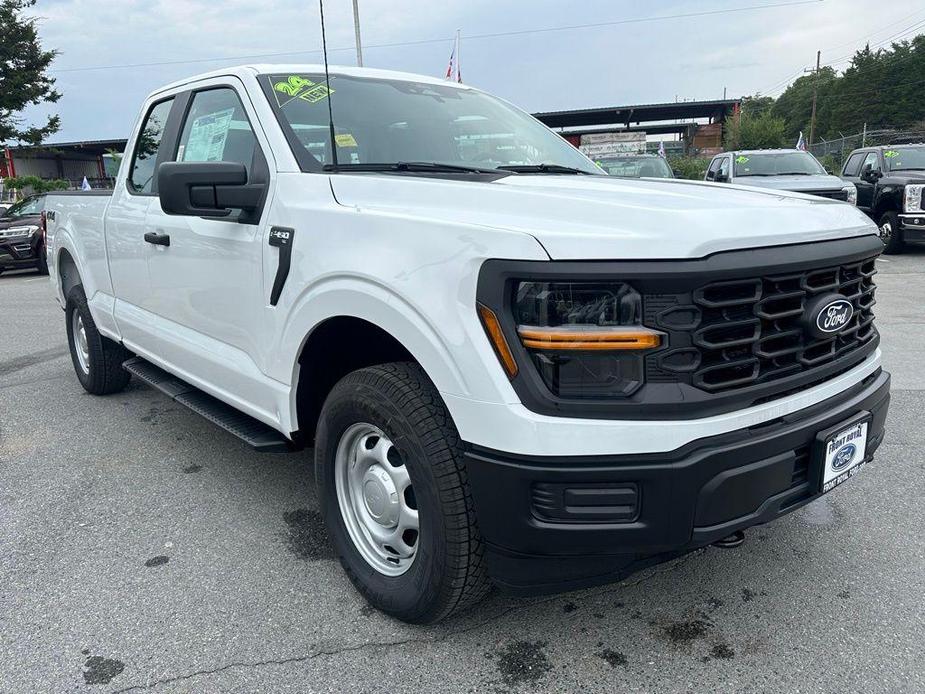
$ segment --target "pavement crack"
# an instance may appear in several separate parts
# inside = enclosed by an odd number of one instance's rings
[[[563,599],[562,593],[540,599],[511,605],[487,618],[469,625],[427,637],[415,636],[394,641],[370,642],[314,651],[307,654],[283,658],[272,658],[256,661],[234,661],[221,666],[160,679],[144,684],[113,690],[112,694],[125,694],[130,692],[154,689],[159,686],[217,674],[233,669],[252,669],[273,665],[279,666],[312,661],[317,658],[367,650],[390,649],[414,644],[431,645],[442,643],[453,637],[477,631],[511,614],[527,610]],[[605,596],[644,584],[664,574],[676,571],[694,557],[703,553],[706,549],[702,548],[692,552],[665,566],[653,570],[633,581],[626,580],[590,592],[584,595],[569,597],[573,601],[584,601]]]

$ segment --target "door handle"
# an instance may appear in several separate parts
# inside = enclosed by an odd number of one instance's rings
[[[168,234],[164,234],[153,232],[148,232],[144,234],[144,241],[155,245],[170,246],[170,237]]]

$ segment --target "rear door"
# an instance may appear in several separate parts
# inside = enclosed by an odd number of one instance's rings
[[[186,102],[171,160],[190,162],[221,161],[242,163],[248,169],[248,181],[268,183],[263,209],[250,224],[238,222],[236,212],[224,219],[166,215],[157,200],[148,210],[145,229],[159,239],[169,237],[169,245],[156,245],[147,260],[152,290],[144,307],[157,316],[161,343],[158,355],[177,373],[231,402],[246,402],[271,406],[264,393],[260,343],[264,336],[268,301],[264,291],[263,254],[268,248],[267,208],[274,192],[269,163],[270,150],[242,84],[233,77],[206,80],[183,97]]]
[[[155,174],[158,162],[164,158],[175,97],[171,96],[151,102],[145,110],[132,150],[125,153],[128,170],[123,183],[116,186],[105,219],[106,245],[114,296],[114,314],[122,338],[131,349],[152,350],[157,345],[152,322],[144,310],[151,293],[148,271],[148,258],[153,249],[144,239],[147,212],[152,203],[157,204],[157,183]]]

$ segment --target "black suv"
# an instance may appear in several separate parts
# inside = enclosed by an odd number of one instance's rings
[[[857,188],[857,205],[879,225],[881,238],[884,244],[886,253],[900,253],[906,241],[925,241],[925,144],[863,147],[852,152],[845,164],[842,173],[842,178],[853,183]]]
[[[0,273],[7,269],[37,268],[41,274],[47,274],[48,270],[45,243],[44,223],[42,218],[46,199],[45,195],[36,195],[28,197],[13,205],[0,216]]]

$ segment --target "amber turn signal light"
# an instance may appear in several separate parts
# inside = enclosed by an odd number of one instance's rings
[[[661,343],[661,336],[658,332],[641,327],[629,326],[625,327],[603,328],[588,326],[569,328],[550,328],[523,326],[517,329],[525,347],[536,350],[579,351],[649,350],[658,347]]]
[[[478,304],[477,309],[484,328],[494,349],[506,372],[509,378],[514,378],[518,372],[518,367],[504,335],[497,317],[493,311],[482,304]]]

